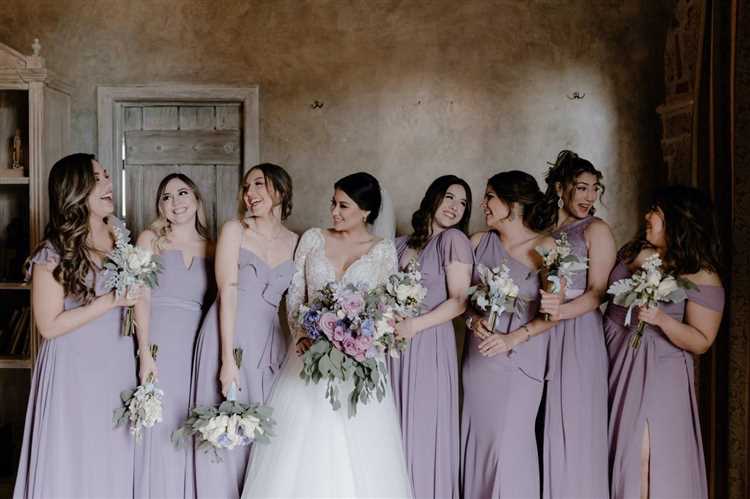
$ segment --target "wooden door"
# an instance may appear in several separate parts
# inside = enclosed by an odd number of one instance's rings
[[[135,237],[156,218],[155,198],[158,185],[165,176],[173,172],[184,173],[198,185],[204,198],[209,228],[214,236],[224,222],[236,216],[237,198],[242,167],[242,125],[240,103],[129,102],[123,106],[120,142],[122,146],[123,162],[121,189],[122,206],[126,222]]]

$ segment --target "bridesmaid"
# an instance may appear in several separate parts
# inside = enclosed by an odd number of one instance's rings
[[[634,313],[631,327],[624,327],[625,308],[609,303],[604,323],[610,362],[609,387],[610,419],[609,433],[612,499],[673,497],[707,499],[706,474],[694,381],[693,355],[705,353],[715,340],[721,321],[724,302],[724,292],[719,276],[721,247],[712,204],[704,194],[693,188],[674,186],[657,190],[646,216],[645,234],[623,247],[610,278],[612,282],[630,276],[649,255],[659,254],[666,272],[690,281],[697,287],[687,291],[687,300],[680,303],[666,303]],[[629,342],[639,320],[648,323],[638,348],[633,348]]]
[[[216,248],[216,278],[218,286],[218,296],[208,313],[197,339],[193,379],[193,405],[217,405],[227,396],[232,382],[238,387],[237,401],[259,403],[266,400],[285,360],[286,352],[286,339],[279,322],[278,306],[291,281],[294,270],[292,258],[298,237],[282,224],[292,210],[292,181],[284,169],[276,165],[265,163],[254,167],[243,177],[238,220],[229,221],[223,226]],[[248,446],[223,453],[221,463],[213,463],[210,456],[196,449],[194,471],[195,491],[198,497],[238,498],[242,491],[250,450]],[[232,351],[238,346],[245,353],[240,368],[236,365]]]
[[[595,204],[603,191],[602,174],[590,162],[571,151],[560,151],[555,163],[546,176],[547,190],[537,212],[541,225],[549,227],[556,239],[565,233],[575,255],[588,259],[588,271],[576,273],[565,289],[563,304],[560,295],[542,292],[541,310],[560,322],[550,336],[548,379],[546,390],[542,468],[543,472],[543,495],[544,499],[565,498],[598,499],[607,497],[608,484],[607,459],[607,356],[599,307],[606,293],[608,278],[615,261],[615,242],[608,224],[593,216]]]
[[[49,180],[50,220],[45,231],[45,239],[30,258],[34,320],[43,339],[34,370],[14,498],[130,498],[133,493],[133,441],[126,428],[112,429],[112,411],[121,404],[119,394],[136,383],[133,339],[121,336],[121,307],[134,305],[135,300],[118,299],[103,286],[107,276],[101,267],[105,257],[115,247],[109,219],[114,210],[111,178],[92,155],[78,153],[61,158],[51,169]]]
[[[489,230],[472,235],[476,263],[492,268],[505,265],[510,269],[510,276],[520,289],[514,314],[505,312],[499,315],[493,332],[486,321],[477,317],[470,310],[467,325],[472,334],[467,334],[463,364],[463,386],[464,396],[461,423],[461,493],[464,498],[537,498],[540,493],[538,462],[538,446],[535,433],[535,422],[541,403],[546,366],[548,335],[536,336],[552,327],[555,323],[534,318],[538,309],[539,284],[538,271],[542,261],[534,249],[538,246],[551,247],[554,241],[540,233],[540,228],[534,224],[533,211],[542,196],[534,177],[522,171],[509,171],[494,175],[489,179],[482,205]],[[475,272],[474,283],[479,280]]]
[[[471,211],[471,190],[465,181],[453,175],[446,175],[438,178],[430,185],[417,211],[412,216],[413,234],[395,240],[401,268],[405,268],[412,260],[418,261],[427,293],[423,306],[425,313],[417,317],[403,320],[397,326],[398,335],[411,340],[407,351],[389,361],[392,385],[397,409],[399,413],[408,468],[415,497],[459,498],[458,475],[459,468],[458,375],[456,343],[452,320],[466,310],[466,291],[470,284],[473,259],[472,245],[466,235]]]
[[[190,384],[195,340],[213,282],[212,261],[213,245],[207,228],[203,199],[196,184],[182,173],[174,173],[165,177],[158,186],[156,198],[156,211],[159,217],[139,236],[138,245],[159,254],[163,268],[159,276],[159,287],[144,291],[144,297],[135,307],[137,330],[140,383],[146,383],[152,377],[158,380],[158,385],[165,393],[162,423],[144,433],[143,442],[136,446],[135,477],[135,496],[143,498],[185,497],[187,450],[174,447],[169,436],[188,416],[190,403]],[[150,342],[158,346],[158,370],[149,348]]]

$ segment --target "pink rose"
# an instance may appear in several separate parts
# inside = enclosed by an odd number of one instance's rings
[[[358,351],[363,353],[368,351],[372,344],[372,338],[365,336],[359,336],[355,341],[355,345]]]
[[[339,342],[344,340],[347,335],[346,330],[343,326],[339,325],[334,328],[332,339]]]
[[[342,342],[343,347],[345,352],[349,355],[354,356],[358,353],[355,342],[355,341],[351,336],[345,338]]]
[[[333,313],[329,312],[324,312],[321,316],[319,320],[319,327],[328,338],[331,340],[338,320],[337,316]]]
[[[363,310],[364,306],[364,302],[363,298],[359,295],[354,293],[348,293],[339,300],[340,304],[346,313],[348,317],[353,317],[359,314]]]

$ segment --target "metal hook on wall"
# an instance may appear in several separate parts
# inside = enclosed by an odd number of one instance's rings
[[[579,100],[584,98],[586,94],[576,91],[574,91],[572,95],[566,95],[567,98],[571,100]]]

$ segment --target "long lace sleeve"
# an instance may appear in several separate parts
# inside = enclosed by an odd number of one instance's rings
[[[398,258],[397,251],[394,244],[391,239],[379,244],[381,244],[382,248],[379,260],[380,260],[378,267],[380,270],[378,278],[378,282],[381,283],[385,282],[389,276],[397,272],[398,268]]]
[[[307,297],[305,270],[307,258],[310,253],[316,246],[318,239],[315,229],[310,229],[303,234],[298,245],[294,258],[295,270],[287,295],[287,318],[290,331],[295,342],[304,336],[304,332],[300,326],[296,316],[300,306],[306,301]]]

